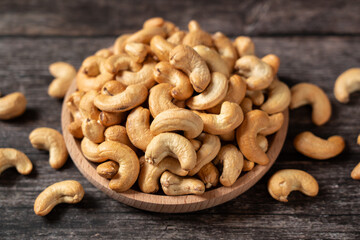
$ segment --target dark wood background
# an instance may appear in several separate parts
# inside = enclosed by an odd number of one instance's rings
[[[238,1],[232,0],[214,1],[196,0],[167,1],[157,0],[148,1],[62,0],[53,1],[39,0],[0,0],[0,89],[3,94],[21,90],[28,98],[28,107],[24,115],[14,120],[0,122],[0,147],[14,147],[27,154],[34,164],[34,171],[28,176],[19,175],[15,169],[6,170],[0,177],[0,239],[76,239],[80,238],[113,239],[145,238],[152,239],[286,239],[290,238],[301,239],[319,238],[334,239],[360,239],[360,182],[350,179],[350,172],[359,161],[360,147],[356,145],[356,138],[360,130],[360,93],[353,94],[348,105],[339,104],[333,97],[333,85],[337,76],[350,67],[360,67],[360,2],[339,0],[301,1]],[[66,61],[78,67],[83,59],[100,48],[111,45],[117,35],[141,28],[143,21],[154,16],[161,16],[184,28],[190,19],[197,19],[205,29],[211,32],[222,31],[229,36],[250,35],[255,41],[257,54],[261,56],[268,53],[274,53],[281,57],[280,78],[291,86],[299,82],[312,82],[322,87],[331,99],[333,110],[332,120],[323,127],[315,127],[310,120],[311,109],[307,107],[292,111],[288,137],[282,153],[273,167],[253,188],[232,201],[211,209],[185,214],[163,214],[146,212],[132,208],[111,199],[91,185],[79,172],[70,159],[62,169],[55,171],[47,164],[48,153],[31,148],[28,136],[33,128],[45,126],[61,130],[60,123],[61,101],[50,98],[47,94],[47,88],[52,79],[47,69],[49,64],[56,61]],[[318,180],[320,187],[319,195],[313,199],[298,193],[292,193],[287,204],[274,201],[267,192],[266,184],[270,176],[276,171],[285,168],[301,169],[310,173]],[[75,205],[58,205],[47,217],[37,217],[33,211],[33,204],[36,197],[47,185],[66,179],[75,179],[83,184],[86,194],[82,202]],[[334,159],[322,161],[312,160],[296,152],[292,145],[292,141],[296,134],[305,130],[310,130],[323,137],[338,134],[346,139],[347,146],[344,152]]]

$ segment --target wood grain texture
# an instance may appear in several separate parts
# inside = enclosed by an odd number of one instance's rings
[[[252,188],[240,196],[226,203],[213,208],[194,213],[178,214],[168,214],[152,213],[133,208],[113,200],[97,189],[82,176],[70,159],[63,168],[57,171],[52,169],[48,163],[48,153],[32,148],[28,138],[29,133],[36,127],[45,126],[61,130],[60,112],[62,102],[51,98],[46,94],[48,85],[52,79],[47,69],[49,63],[60,60],[69,62],[79,67],[82,60],[103,46],[111,45],[114,37],[98,38],[42,38],[2,37],[0,41],[0,91],[5,94],[20,90],[25,94],[28,100],[28,108],[24,115],[11,121],[0,121],[0,147],[13,147],[25,152],[34,163],[34,171],[28,176],[21,176],[13,169],[8,169],[0,175],[0,239],[111,239],[115,238],[126,239],[162,238],[167,239],[322,239],[358,239],[360,232],[358,225],[360,218],[360,182],[350,179],[350,172],[359,161],[360,147],[356,145],[356,138],[360,130],[360,93],[353,94],[348,105],[339,104],[333,96],[332,89],[336,77],[347,68],[360,66],[360,37],[298,37],[254,38],[259,56],[272,52],[279,55],[282,61],[279,73],[280,78],[290,85],[305,81],[315,83],[322,87],[329,96],[333,106],[333,115],[330,122],[320,128],[311,124],[310,107],[304,107],[290,112],[290,122],[287,140],[277,161],[267,174]],[[319,182],[320,190],[318,197],[311,198],[298,193],[292,193],[287,204],[274,201],[267,192],[266,184],[270,176],[276,171],[285,168],[294,168],[306,171],[313,175]],[[75,205],[60,204],[46,217],[37,217],[33,211],[33,204],[37,195],[49,184],[68,179],[75,179],[83,185],[86,192],[83,201]],[[347,146],[344,152],[336,158],[323,161],[312,160],[296,152],[291,143],[296,134],[309,129],[324,138],[337,133],[345,138]]]
[[[203,28],[210,32],[221,31],[228,35],[234,36],[241,35],[301,35],[305,34],[320,35],[332,34],[339,35],[360,35],[360,2],[351,0],[313,0],[299,1],[275,0],[247,0],[241,1],[227,0],[217,1],[199,0],[195,1],[191,0],[172,1],[160,0],[145,1],[135,0],[118,1],[114,0],[63,0],[53,1],[50,5],[47,0],[1,0],[0,5],[0,35],[45,35],[68,36],[91,36],[118,35],[122,33],[138,30],[146,19],[156,16],[160,16],[174,22],[182,28],[186,28],[189,19],[197,19]]]

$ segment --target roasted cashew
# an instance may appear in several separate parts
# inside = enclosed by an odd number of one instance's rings
[[[202,113],[195,111],[194,112],[199,115],[202,119],[204,124],[204,131],[215,135],[219,135],[223,134],[228,133],[236,128],[243,122],[244,116],[241,108],[238,104],[226,101],[222,105],[221,109],[220,114],[212,114]]]
[[[306,131],[297,135],[294,140],[294,146],[296,150],[308,157],[321,160],[335,157],[343,151],[345,147],[345,142],[342,136],[334,136],[330,137],[326,140],[316,136],[312,132]]]
[[[242,57],[235,62],[235,68],[238,72],[240,76],[244,77],[247,84],[248,90],[262,90],[266,88],[270,85],[273,80],[275,75],[273,70],[271,66],[255,56],[249,55]]]
[[[254,105],[259,106],[260,106],[264,103],[265,97],[262,91],[260,90],[253,91],[247,90],[246,92],[246,96],[251,99],[251,101]]]
[[[48,93],[51,97],[58,98],[63,98],[65,95],[73,79],[75,78],[76,74],[76,69],[71,65],[65,62],[54,62],[56,63],[52,63],[49,67],[49,71],[51,75],[56,78],[51,82],[51,83],[48,88]]]
[[[211,75],[211,79],[210,83],[206,89],[201,93],[191,98],[186,101],[187,106],[195,110],[204,110],[215,106],[222,101],[225,97],[227,93],[228,87],[228,80],[224,74],[217,72],[213,72]]]
[[[221,134],[219,136],[222,141],[233,141],[235,138],[235,130],[233,130],[227,133]]]
[[[155,36],[151,39],[150,44],[150,48],[152,52],[157,58],[160,61],[169,61],[169,54],[171,50],[175,47],[175,45],[169,42],[161,36]]]
[[[183,40],[187,33],[183,31],[178,31],[174,33],[169,37],[167,39],[168,42],[174,44],[174,45],[178,45],[182,44]]]
[[[145,156],[145,161],[151,164],[157,165],[167,156],[176,157],[179,161],[182,169],[188,171],[194,168],[197,162],[197,158],[196,153],[193,146],[189,140],[182,136],[178,134],[172,133],[161,133],[153,138],[149,144],[146,149]]]
[[[214,44],[222,58],[227,64],[229,71],[232,72],[235,62],[238,58],[238,55],[236,49],[233,45],[231,40],[222,33],[220,32],[216,32],[212,37]]]
[[[116,80],[112,80],[107,82],[106,82],[101,89],[101,94],[106,95],[112,96],[122,92],[126,89],[126,86],[120,82]]]
[[[107,48],[104,48],[99,50],[93,55],[97,56],[105,58],[105,59],[108,58],[114,54],[111,50]]]
[[[266,137],[266,136],[259,134],[258,136],[257,134],[256,141],[257,143],[261,149],[265,152],[267,152],[268,148],[268,141]]]
[[[160,179],[160,182],[163,190],[166,195],[174,196],[181,195],[186,195],[191,194],[200,195],[204,193],[205,191],[205,187],[204,183],[200,180],[195,178],[190,178],[180,177],[167,171],[165,171],[162,175]]]
[[[220,177],[220,181],[222,185],[228,187],[232,186],[240,175],[243,168],[243,156],[236,146],[235,146],[231,144],[227,144],[229,145],[222,146],[219,152],[214,161],[215,166],[216,165],[222,165],[222,173]]]
[[[203,143],[199,140],[195,139],[189,139],[189,140],[192,144],[194,148],[195,151],[197,152],[200,148],[202,144]]]
[[[8,95],[4,97],[0,98],[0,120],[6,120],[11,119],[17,117],[21,115],[25,112],[27,103],[27,101],[25,97],[22,93],[18,92],[14,92],[14,93]]]
[[[163,37],[166,37],[166,29],[163,27],[146,27],[148,28],[143,28],[143,29],[136,32],[130,36],[126,39],[126,43],[132,43],[130,42],[140,43],[149,44],[151,40],[154,36],[159,35]]]
[[[241,107],[244,114],[246,114],[248,112],[252,111],[252,100],[249,98],[247,97],[246,96],[240,104]]]
[[[49,162],[51,167],[55,169],[61,168],[65,163],[68,157],[68,153],[63,136],[59,132],[54,129],[48,128],[36,128],[29,134],[29,139],[31,143],[34,148],[48,150],[49,152]]]
[[[105,141],[98,146],[99,154],[100,157],[105,157],[106,159],[110,159],[118,163],[119,163],[119,168],[117,174],[110,180],[109,184],[109,188],[117,192],[122,192],[126,191],[131,188],[136,181],[138,177],[140,168],[139,160],[135,152],[129,147],[124,144],[112,141]]]
[[[227,63],[221,57],[219,53],[215,50],[206,46],[202,45],[198,45],[193,47],[194,50],[204,59],[208,66],[211,72],[219,72],[223,74],[228,78],[229,78],[231,72],[228,67]]]
[[[141,107],[137,107],[136,109],[132,110],[130,114],[128,116],[126,123],[126,128],[127,134],[132,144],[143,151],[146,151],[146,149],[151,140],[153,139],[154,135],[151,133],[150,128],[150,112],[148,109]]]
[[[89,140],[88,138],[84,137],[81,142],[81,150],[86,159],[87,159],[90,161],[98,163],[104,162],[106,159],[105,157],[101,157],[99,154],[98,145],[100,144],[97,144]]]
[[[220,174],[219,175],[219,171],[212,162],[209,162],[209,163],[203,166],[197,174],[197,175],[204,183],[206,188],[216,187],[218,183]]]
[[[268,98],[267,100],[260,108],[269,114],[272,114],[284,111],[290,104],[291,98],[291,94],[290,90],[286,84],[277,79],[275,79],[268,88]]]
[[[194,20],[191,20],[188,25],[189,32],[188,33],[184,38],[183,40],[183,44],[188,46],[193,47],[199,45],[204,45],[210,47],[212,47],[213,46],[212,39],[211,35],[208,33],[202,30],[198,22]]]
[[[318,194],[319,187],[316,179],[309,174],[301,170],[291,169],[285,169],[277,172],[269,179],[268,186],[268,190],[271,196],[276,200],[284,202],[288,202],[287,196],[293,191],[300,191],[304,194],[313,197]]]
[[[146,162],[145,161],[143,165],[141,168],[139,176],[138,181],[139,186],[142,192],[147,193],[154,193],[158,191],[159,189],[159,185],[158,183],[161,176],[165,171],[169,171],[179,176],[186,176],[188,172],[182,169],[177,159],[171,157],[167,157],[161,161],[157,166],[155,166]]]
[[[94,103],[96,107],[104,111],[113,112],[124,112],[134,108],[146,101],[148,93],[148,89],[142,84],[136,85],[130,85],[122,92],[113,96],[99,95],[95,98]]]
[[[120,112],[119,113],[115,112],[110,112],[102,111],[99,116],[99,120],[100,122],[103,126],[108,127],[118,124],[120,124],[124,118],[124,113]]]
[[[250,171],[254,168],[255,164],[255,163],[246,159],[244,159],[243,166],[242,172],[243,171]]]
[[[85,94],[82,97],[79,104],[79,110],[83,118],[83,119],[90,118],[88,119],[98,120],[99,118],[100,112],[95,105],[94,102],[95,99],[98,94],[97,91],[93,90],[92,90],[90,91],[89,91]]]
[[[81,127],[82,123],[83,117],[79,109],[79,107],[81,99],[85,93],[86,92],[81,91],[77,91],[73,93],[72,93],[66,102],[67,107],[69,110],[72,116],[73,120],[69,125],[68,127],[68,131],[76,138],[83,138],[83,135]]]
[[[358,163],[352,171],[351,173],[351,177],[356,180],[360,180],[360,163]]]
[[[104,134],[105,128],[101,123],[99,120],[93,120],[88,118],[83,120],[81,128],[82,130],[83,135],[91,141],[95,143],[100,143],[104,141]]]
[[[124,49],[126,44],[127,37],[128,39],[130,35],[131,37],[131,34],[124,34],[120,36],[119,36],[114,43],[113,50],[115,55],[120,55],[118,54],[124,53]]]
[[[23,175],[27,175],[30,174],[33,168],[32,162],[29,159],[25,154],[15,149],[11,148],[0,148],[0,174],[8,168],[12,167],[16,167],[16,169],[19,173]]]
[[[150,49],[148,45],[141,43],[126,43],[124,51],[137,63],[142,63],[146,58],[146,57],[150,51]]]
[[[336,80],[334,88],[334,94],[337,100],[342,103],[348,103],[349,101],[349,95],[354,92],[360,90],[360,68],[351,68],[342,73]]]
[[[331,104],[326,94],[322,89],[317,86],[313,84],[307,83],[299,83],[291,88],[291,98],[290,109],[294,109],[302,106],[307,104],[311,104],[312,108],[312,119],[313,123],[319,126],[324,124],[330,119],[332,111]]]
[[[168,83],[172,85],[171,93],[172,97],[178,100],[185,100],[191,97],[193,93],[193,89],[190,83],[189,79],[186,74],[185,74],[181,71],[174,68],[172,66],[170,63],[163,61],[165,62],[160,62],[156,64],[153,74],[154,74],[155,81],[159,83]]]
[[[137,149],[131,142],[127,134],[126,128],[123,126],[118,125],[114,125],[114,126],[109,127],[105,130],[104,135],[106,141],[112,141],[119,142],[128,146],[134,151],[135,151],[136,153]]]
[[[154,17],[149,19],[144,22],[143,26],[144,30],[146,28],[158,27],[162,27],[165,29],[166,35],[170,35],[169,36],[175,33],[179,30],[172,22],[166,21],[162,18],[158,17]]]
[[[157,85],[150,89],[148,102],[149,104],[149,109],[151,113],[151,114],[154,118],[160,113],[166,110],[171,109],[178,108],[178,106],[173,103],[173,99],[171,95],[172,86],[170,84],[166,83],[162,83]]]
[[[162,112],[156,116],[150,126],[150,130],[153,135],[157,135],[164,132],[180,131],[184,131],[184,134],[188,139],[195,138],[201,134],[204,125],[202,119],[198,115],[187,109],[178,108],[176,109],[170,109]]]
[[[141,64],[137,63],[132,57],[125,53],[122,54],[114,55],[104,60],[103,59],[103,64],[105,70],[110,74],[116,74],[122,71],[130,69],[133,71],[139,71],[141,68]]]
[[[211,80],[211,75],[208,67],[206,63],[194,49],[188,46],[184,45],[179,45],[171,50],[169,57],[169,61],[172,66],[185,72],[189,77],[191,83],[193,87],[196,92],[200,92],[204,91],[209,84]]]
[[[242,36],[240,36],[236,38],[234,42],[234,45],[240,58],[247,55],[255,55],[255,46],[253,42],[250,37]]]
[[[219,151],[221,147],[221,143],[219,137],[214,135],[203,133],[196,139],[201,140],[202,144],[200,148],[196,153],[197,157],[197,158],[195,167],[191,169],[188,175],[193,176],[200,171],[200,169],[215,158]]]
[[[68,180],[66,181],[58,182],[48,187],[43,191],[39,194],[35,201],[34,206],[34,211],[36,215],[40,216],[44,216],[48,214],[57,204],[64,203],[74,204],[80,202],[84,195],[84,190],[81,184],[74,180]]]
[[[110,179],[114,177],[118,171],[119,167],[119,165],[117,162],[113,161],[109,160],[111,161],[107,161],[98,165],[96,169],[97,173],[102,177],[107,178],[105,179]]]
[[[272,68],[275,76],[277,74],[280,66],[280,59],[277,55],[273,54],[269,54],[265,56],[261,59],[261,60],[266,63],[270,65]]]
[[[261,134],[265,136],[273,134],[279,130],[282,126],[284,121],[284,117],[283,113],[275,113],[277,114],[269,115],[269,123],[268,127],[259,131],[259,134]]]

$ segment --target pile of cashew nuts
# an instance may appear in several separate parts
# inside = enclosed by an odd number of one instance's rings
[[[205,190],[220,186],[231,187],[237,180],[242,172],[251,171],[256,164],[265,165],[270,161],[267,155],[268,143],[267,136],[274,134],[280,129],[284,121],[283,111],[288,108],[293,109],[306,105],[312,105],[312,122],[319,127],[329,121],[332,112],[330,101],[322,89],[312,83],[300,83],[290,88],[277,78],[280,60],[274,53],[260,58],[255,55],[255,46],[250,37],[240,36],[233,41],[220,32],[209,34],[194,20],[189,22],[187,31],[182,31],[172,23],[161,18],[151,18],[145,22],[142,29],[135,33],[121,35],[110,48],[102,49],[84,60],[78,71],[68,63],[58,62],[50,65],[49,70],[55,78],[48,88],[48,95],[63,99],[72,81],[76,77],[77,90],[65,101],[73,119],[67,130],[76,138],[81,140],[81,151],[88,160],[97,164],[97,174],[109,180],[109,188],[117,192],[127,191],[136,184],[143,193],[156,193],[161,189],[167,195],[203,194]],[[269,180],[268,191],[274,199],[286,202],[291,191],[298,190],[309,196],[316,196],[319,188],[317,181],[309,173],[294,169],[284,169],[275,173]],[[34,210],[36,214],[44,216],[59,202],[77,203],[84,197],[84,190],[79,182],[68,180],[51,185],[41,193],[35,201]],[[321,160],[335,157],[343,151],[345,144],[343,137],[332,136],[325,140],[307,131],[296,136],[294,143],[296,150],[308,157]],[[49,150],[51,167],[55,169],[61,168],[69,157],[62,135],[52,128],[37,128],[30,134],[29,139],[35,148]],[[349,94],[360,89],[360,68],[346,70],[336,81],[334,91],[336,99],[344,103],[348,102]],[[21,151],[4,147],[0,152],[0,173],[13,165],[22,175],[30,174],[33,164]],[[10,119],[21,115],[26,110],[26,97],[20,93],[14,93],[0,99],[0,119]],[[355,179],[360,179],[360,163],[350,175]]]

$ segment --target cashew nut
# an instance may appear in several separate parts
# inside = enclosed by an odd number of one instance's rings
[[[171,50],[176,46],[166,40],[161,36],[154,36],[151,40],[150,44],[150,48],[153,54],[161,61],[168,61],[169,59],[169,54]]]
[[[204,91],[211,81],[211,77],[209,69],[206,63],[194,49],[188,46],[184,45],[179,45],[171,50],[169,57],[169,61],[174,67],[183,71],[188,75],[191,83],[193,87],[196,92],[200,92]]]
[[[141,65],[133,60],[128,54],[122,53],[123,54],[114,55],[110,57],[105,60],[103,60],[103,68],[110,74],[116,74],[124,70],[130,69],[134,71],[139,71],[141,67]]]
[[[95,99],[98,94],[97,91],[93,90],[91,90],[82,96],[82,97],[79,104],[79,110],[83,118],[87,118],[95,120],[99,119],[100,112],[95,105],[94,102]]]
[[[65,62],[54,62],[56,63],[52,63],[49,67],[50,74],[56,78],[51,82],[51,83],[48,88],[48,93],[51,97],[58,98],[63,98],[65,95],[73,79],[75,78],[76,74],[76,69],[71,65]]]
[[[197,175],[204,183],[206,188],[216,187],[218,183],[220,174],[218,170],[212,162],[209,162],[209,163],[203,166],[197,174]]]
[[[285,169],[277,172],[269,179],[268,186],[268,190],[271,196],[276,200],[284,202],[288,202],[287,196],[293,191],[300,191],[304,194],[313,197],[317,195],[319,190],[319,187],[316,179],[309,174],[301,170],[291,169]]]
[[[190,178],[180,177],[167,171],[165,171],[162,175],[160,179],[160,182],[163,190],[166,195],[174,196],[181,195],[186,195],[191,194],[200,195],[204,193],[205,191],[205,187],[204,183],[200,180],[195,178]]]
[[[106,127],[112,126],[118,124],[120,124],[124,118],[124,114],[120,112],[119,113],[115,112],[108,112],[102,111],[99,116],[99,120],[102,125]]]
[[[208,66],[211,72],[219,72],[223,74],[228,78],[230,75],[230,71],[227,64],[221,57],[217,51],[213,49],[203,45],[198,45],[192,48],[204,59]]]
[[[246,96],[240,104],[241,107],[244,114],[246,114],[248,112],[252,111],[252,100],[249,98],[247,97]]]
[[[312,108],[312,119],[313,123],[319,126],[324,124],[330,119],[332,111],[331,104],[327,96],[323,90],[317,86],[313,84],[307,83],[299,83],[291,88],[291,98],[290,109],[294,109],[302,106],[307,104],[311,104]]]
[[[106,141],[114,141],[119,142],[128,146],[134,151],[135,151],[136,153],[137,149],[131,142],[127,134],[126,128],[123,126],[118,125],[114,125],[114,126],[109,127],[105,130],[104,135]]]
[[[125,46],[125,52],[137,63],[141,63],[143,62],[150,51],[150,49],[148,45],[140,43],[127,43]]]
[[[233,130],[227,133],[221,134],[219,136],[222,141],[233,141],[235,138],[235,130]]]
[[[97,173],[102,177],[107,178],[105,179],[110,179],[114,177],[118,171],[119,167],[119,165],[117,162],[111,161],[106,161],[106,162],[99,164],[96,169]]]
[[[86,92],[80,91],[76,91],[70,95],[66,103],[67,106],[72,116],[73,120],[69,125],[68,127],[68,131],[76,138],[83,138],[83,135],[81,127],[82,123],[83,117],[79,109],[79,107],[81,99],[85,93]]]
[[[268,98],[267,100],[260,108],[269,114],[271,114],[284,111],[290,104],[291,98],[291,94],[290,90],[286,84],[277,79],[275,79],[268,88]]]
[[[297,135],[294,140],[294,146],[296,150],[308,157],[321,160],[335,157],[343,151],[345,147],[345,143],[343,137],[339,136],[334,136],[330,137],[326,140],[316,136],[312,132],[306,131]]]
[[[346,103],[349,102],[349,95],[354,92],[360,90],[360,68],[351,68],[342,73],[336,80],[334,88],[334,94],[337,100],[342,103]]]
[[[104,162],[106,159],[105,157],[101,157],[99,154],[99,152],[98,148],[99,144],[97,144],[89,140],[88,138],[84,137],[81,142],[81,150],[86,159],[87,159],[90,161],[98,163]]]
[[[254,168],[255,164],[255,163],[246,159],[244,159],[243,166],[242,172],[243,171],[250,171]]]
[[[105,128],[101,123],[99,120],[93,120],[88,118],[83,120],[81,128],[82,130],[83,135],[90,140],[95,143],[100,143],[104,141],[104,134]]]
[[[107,48],[104,48],[99,50],[93,55],[97,56],[102,57],[106,59],[113,55],[114,54],[111,50]]]
[[[174,45],[178,45],[182,44],[183,40],[187,33],[183,31],[178,31],[174,33],[169,37],[167,39],[168,42],[174,44]]]
[[[261,149],[265,152],[267,152],[268,148],[268,142],[267,138],[263,135],[259,134],[258,136],[257,134],[256,141],[257,143]]]
[[[248,55],[255,55],[255,46],[253,42],[250,37],[242,36],[240,36],[236,38],[234,42],[234,45],[237,51],[239,57],[242,57]]]
[[[154,17],[149,19],[144,22],[143,26],[144,30],[146,28],[159,27],[163,27],[165,30],[166,35],[171,35],[175,33],[179,30],[172,22],[166,21],[162,18],[158,17]]]
[[[222,58],[227,64],[229,71],[232,72],[235,62],[238,58],[238,55],[236,50],[232,43],[232,41],[222,33],[220,32],[216,32],[212,37],[214,44]]]
[[[16,169],[19,173],[23,175],[27,175],[30,174],[33,168],[32,162],[29,159],[25,154],[15,149],[11,148],[0,148],[0,174],[7,169],[11,167],[16,167]]]
[[[147,147],[145,154],[145,161],[151,164],[158,165],[166,156],[170,156],[178,159],[180,163],[182,169],[186,170],[186,171],[190,170],[194,168],[197,162],[197,157],[194,148],[189,140],[182,136],[178,134],[172,133],[161,133],[153,138]]]
[[[61,168],[65,163],[68,157],[68,153],[63,136],[57,131],[53,129],[49,128],[36,128],[29,134],[29,139],[33,147],[38,149],[49,150],[49,162],[51,167],[55,169]]]
[[[128,39],[131,34],[124,34],[120,36],[119,36],[114,43],[113,50],[115,55],[120,55],[118,54],[124,53],[124,49],[126,44],[127,37]]]
[[[188,25],[189,32],[188,33],[184,38],[183,40],[183,44],[192,47],[199,45],[204,45],[210,47],[212,47],[213,46],[212,39],[211,35],[208,33],[202,30],[198,22],[194,20],[191,20]]]
[[[25,112],[27,103],[27,101],[25,97],[22,93],[18,92],[14,92],[14,93],[8,95],[4,97],[0,98],[0,120],[6,120],[11,119],[17,117],[21,115]]]
[[[269,54],[265,56],[261,59],[261,60],[266,63],[270,65],[272,68],[275,76],[277,74],[280,66],[280,59],[277,55],[273,54]]]
[[[163,37],[166,37],[165,27],[157,27],[153,26],[155,27],[147,27],[133,34],[126,39],[126,43],[134,42],[136,43],[140,43],[149,44],[151,40],[154,36],[159,35]]]
[[[35,201],[34,206],[34,211],[36,215],[40,216],[44,216],[48,214],[57,204],[64,203],[73,204],[77,203],[81,201],[84,195],[84,190],[81,184],[74,180],[65,180],[67,181],[58,182],[48,187],[43,191],[39,194]]]
[[[284,116],[283,113],[275,113],[277,114],[269,115],[269,124],[266,128],[259,131],[259,134],[261,134],[265,136],[273,134],[279,130],[283,124],[284,120]]]
[[[351,177],[356,180],[360,180],[360,163],[358,163],[352,171],[351,173]]]
[[[170,92],[173,89],[171,85],[167,83],[162,83],[157,85],[150,89],[149,97],[148,101],[149,105],[149,109],[151,113],[151,114],[154,118],[159,114],[164,111],[170,109],[178,108],[178,106],[173,103],[173,99]]]
[[[203,143],[199,140],[195,139],[189,139],[189,140],[192,144],[194,148],[195,151],[197,152],[200,148],[202,144]]]
[[[262,91],[261,90],[253,91],[247,90],[246,92],[246,96],[251,99],[251,101],[254,105],[259,106],[263,104],[265,99],[265,97]]]
[[[106,82],[101,89],[101,94],[106,95],[112,96],[122,92],[126,89],[126,86],[119,82],[120,81],[113,80],[109,80],[111,81]]]

